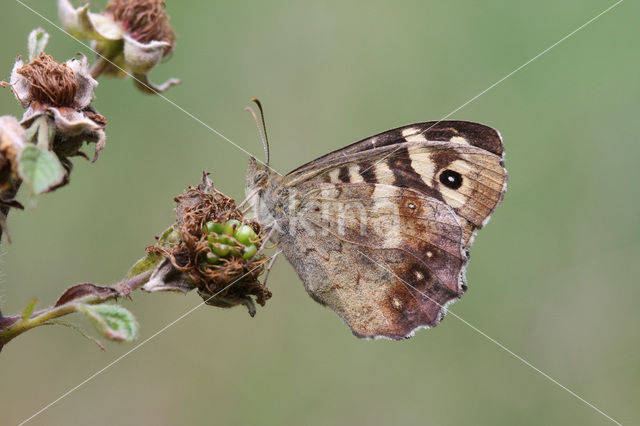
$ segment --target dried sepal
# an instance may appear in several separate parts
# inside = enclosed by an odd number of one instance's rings
[[[48,42],[50,37],[48,33],[41,28],[37,28],[30,33],[28,37],[28,44],[29,60],[32,61],[41,54],[44,50]]]
[[[89,3],[75,9],[68,0],[58,2],[58,14],[62,27],[73,36],[77,38],[85,38],[95,40],[119,40],[122,36],[122,31],[119,25],[109,19],[105,19],[103,16],[89,12]]]
[[[163,258],[157,266],[153,270],[152,275],[142,288],[142,290],[149,292],[168,291],[186,294],[197,287],[190,281],[186,278],[182,272],[175,269],[170,260]]]

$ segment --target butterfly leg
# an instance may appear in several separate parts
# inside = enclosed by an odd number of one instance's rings
[[[235,208],[240,209],[252,199],[257,193],[259,189],[256,189],[252,191],[246,196],[246,198]],[[249,207],[243,211],[243,213],[251,209]]]
[[[266,245],[275,231],[275,226],[270,229],[270,230],[256,253],[250,260],[250,262],[258,257],[265,248]]]
[[[266,268],[266,271],[264,279],[262,285],[265,286],[266,286],[270,271],[277,257],[281,252],[280,250],[273,255]]]

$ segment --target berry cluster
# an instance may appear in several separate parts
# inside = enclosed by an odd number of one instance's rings
[[[236,256],[241,257],[245,260],[250,260],[257,254],[259,238],[251,226],[240,224],[242,223],[234,218],[225,222],[218,222],[208,221],[203,227],[203,231],[207,237],[211,251],[206,252],[203,256],[206,263],[211,264],[218,264],[222,258],[228,258],[231,256]]]

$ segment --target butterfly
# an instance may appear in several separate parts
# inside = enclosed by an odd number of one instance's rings
[[[271,227],[272,237],[296,271],[312,299],[330,308],[348,325],[356,337],[400,339],[411,337],[417,329],[436,326],[443,318],[449,304],[458,300],[467,289],[465,271],[475,231],[485,224],[505,194],[507,174],[504,164],[504,151],[501,136],[496,130],[481,124],[463,121],[440,121],[412,124],[386,131],[329,153],[282,176],[251,157],[247,175],[247,189],[255,216],[262,225]]]

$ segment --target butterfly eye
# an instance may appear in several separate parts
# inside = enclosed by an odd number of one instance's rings
[[[457,189],[461,187],[463,182],[462,176],[458,172],[448,169],[441,173],[439,179],[442,184],[451,189]]]

